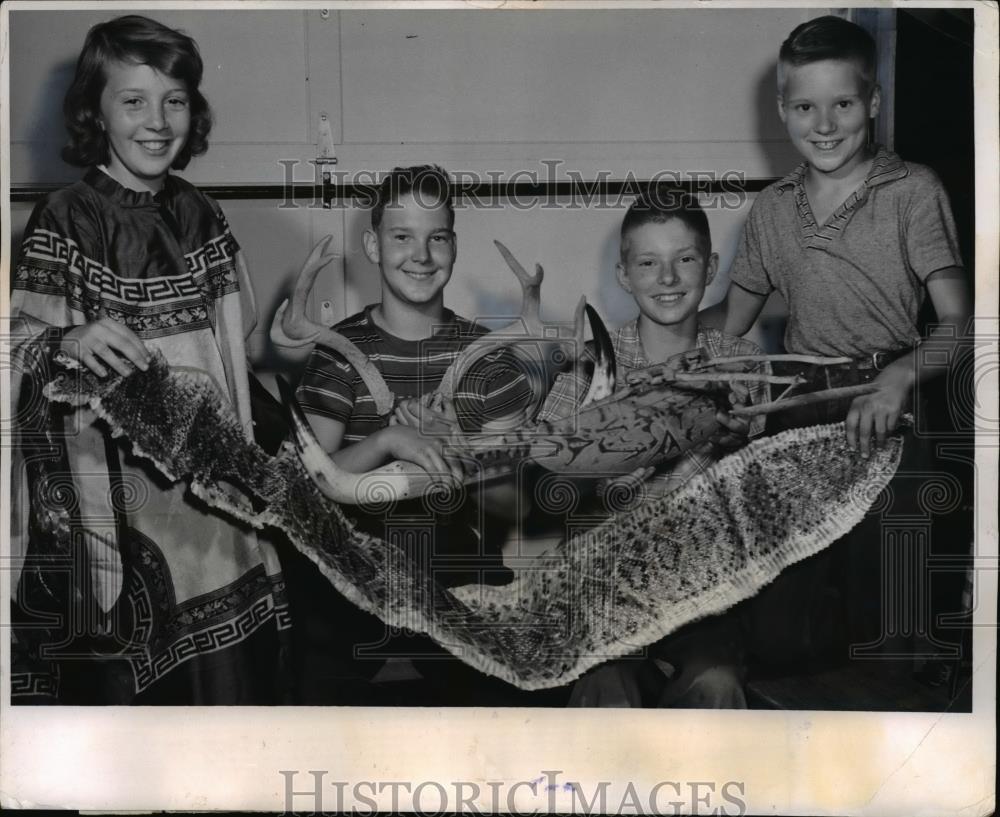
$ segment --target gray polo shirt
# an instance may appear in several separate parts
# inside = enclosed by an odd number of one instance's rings
[[[880,148],[865,182],[820,226],[816,224],[804,188],[805,162],[780,181],[762,191],[752,207],[730,274],[731,281],[754,293],[765,295],[777,289],[784,298],[790,312],[785,337],[786,351],[793,353],[865,358],[875,352],[890,352],[907,348],[918,339],[917,315],[925,294],[924,285],[929,274],[947,267],[962,267],[954,223],[946,192],[934,172],[924,166],[906,163],[894,154]]]

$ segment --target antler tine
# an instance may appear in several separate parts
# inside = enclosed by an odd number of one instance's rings
[[[578,372],[582,374],[583,360],[583,354],[585,347],[585,310],[587,306],[586,297],[581,295],[574,313],[574,334],[573,363]]]
[[[594,370],[588,391],[580,406],[581,409],[612,394],[616,386],[617,372],[617,364],[613,345],[609,333],[596,310],[586,303],[586,314],[591,327],[591,332],[593,337],[595,360]]]
[[[286,299],[279,308],[271,325],[270,338],[276,345],[293,348],[307,345],[315,341],[316,335],[325,328],[308,319],[305,312],[306,303],[319,271],[324,268],[336,255],[326,251],[334,236],[328,234],[316,244],[298,274],[290,299]]]
[[[392,409],[395,399],[378,370],[361,350],[341,334],[308,319],[305,310],[309,295],[318,274],[337,255],[327,250],[334,236],[328,234],[315,245],[299,273],[290,298],[285,300],[279,308],[271,325],[270,336],[275,345],[294,348],[318,343],[337,351],[356,369],[374,399],[376,410],[380,415],[385,415]]]
[[[518,279],[522,288],[522,304],[520,320],[480,337],[463,350],[446,372],[436,391],[446,398],[453,398],[455,389],[462,373],[474,362],[490,351],[516,343],[542,338],[544,331],[540,318],[540,287],[545,274],[543,268],[537,263],[534,275],[528,273],[501,241],[494,240],[495,245],[509,267]],[[527,330],[516,333],[508,331],[520,324]]]
[[[541,331],[540,312],[540,289],[544,276],[544,271],[541,265],[536,263],[534,275],[530,275],[514,256],[507,247],[498,240],[494,240],[494,244],[509,267],[518,279],[522,287],[522,302],[521,317],[532,331]]]
[[[366,355],[351,341],[332,329],[324,328],[316,335],[315,342],[338,352],[353,366],[367,387],[374,401],[377,413],[384,416],[391,411],[395,403],[395,396],[385,382],[380,372]]]
[[[811,392],[766,403],[743,406],[737,406],[728,410],[731,416],[752,416],[762,414],[769,414],[809,405],[856,397],[874,392],[879,388],[871,383],[866,383],[853,386],[838,387],[815,392]]]
[[[423,493],[431,484],[431,478],[419,466],[398,461],[365,474],[349,472],[339,467],[321,447],[306,419],[290,385],[278,376],[277,383],[283,403],[288,410],[292,428],[292,440],[304,468],[318,489],[329,499],[342,504],[365,504],[403,500]]]

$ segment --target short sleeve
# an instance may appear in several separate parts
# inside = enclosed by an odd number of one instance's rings
[[[68,196],[68,191],[61,192],[37,204],[27,224],[12,282],[11,307],[13,315],[54,327],[66,327],[83,324],[95,318],[100,301],[87,285],[87,273],[92,266],[100,266],[103,255],[99,245],[100,230],[88,208],[80,206]]]
[[[532,403],[532,391],[527,377],[508,360],[503,360],[493,365],[484,402],[484,416],[486,420],[498,419],[520,414]]]
[[[477,431],[487,422],[521,414],[531,404],[532,394],[528,380],[516,365],[510,352],[505,350],[487,356],[464,373],[455,394],[454,406],[460,428],[464,431]]]
[[[230,246],[233,253],[240,252],[242,248],[232,232],[229,224],[221,205],[213,198],[198,191],[203,197],[215,219],[219,222],[223,232],[228,238],[231,243]]]
[[[587,373],[595,360],[593,341],[588,341],[580,358],[579,365],[560,373],[554,380],[536,417],[538,421],[555,422],[574,415],[578,407],[585,397],[590,387],[592,375]]]
[[[572,415],[576,407],[586,393],[587,385],[587,380],[575,371],[568,371],[559,374],[553,383],[537,416],[538,421],[553,422],[563,419]]]
[[[915,189],[905,219],[905,245],[909,266],[920,281],[925,282],[932,273],[945,268],[963,266],[958,244],[957,233],[947,194],[937,177],[929,170],[924,170]]]
[[[768,295],[775,287],[768,273],[767,265],[764,260],[762,213],[769,199],[764,192],[755,202],[744,226],[738,246],[736,255],[729,269],[730,281],[751,292],[761,295]]]
[[[347,426],[351,418],[355,402],[356,393],[354,383],[358,377],[353,367],[337,352],[322,346],[315,346],[308,359],[305,370],[296,393],[297,398],[305,411],[340,421]]]

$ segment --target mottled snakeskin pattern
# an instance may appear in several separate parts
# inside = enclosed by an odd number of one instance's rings
[[[242,437],[239,424],[210,382],[171,370],[158,358],[148,371],[101,380],[86,374],[57,378],[46,388],[49,399],[92,406],[112,427],[171,479],[189,479],[192,489],[213,506],[257,527],[272,525],[282,529],[346,598],[389,623],[420,629],[471,666],[527,690],[566,685],[592,666],[656,641],[686,623],[723,610],[756,593],[787,566],[823,549],[859,522],[896,470],[903,443],[897,438],[866,461],[846,451],[842,424],[799,429],[756,442],[728,457],[668,497],[643,501],[566,540],[504,587],[469,586],[451,590],[443,588],[393,544],[355,531],[337,505],[320,495],[289,445],[274,458]],[[682,405],[671,405],[661,422],[677,422]]]

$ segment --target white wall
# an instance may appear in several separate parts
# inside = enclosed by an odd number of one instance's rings
[[[774,111],[773,68],[778,44],[797,23],[826,9],[668,9],[581,11],[447,11],[195,10],[146,12],[167,24],[184,29],[198,40],[206,63],[204,90],[217,116],[209,153],[191,164],[184,176],[199,184],[281,184],[285,161],[296,161],[295,179],[313,179],[322,115],[327,116],[338,171],[348,180],[364,179],[397,165],[438,162],[454,173],[506,179],[520,172],[547,178],[546,162],[559,162],[555,178],[646,178],[668,170],[679,174],[736,172],[751,180],[781,176],[796,163]],[[520,289],[491,244],[498,237],[527,265],[540,261],[547,271],[542,316],[567,321],[581,293],[614,325],[631,316],[631,302],[615,286],[612,271],[623,203],[619,208],[519,208],[504,202],[500,208],[458,210],[459,262],[448,295],[449,306],[466,315],[483,317],[517,310]],[[359,237],[367,216],[351,206],[322,210],[305,201],[290,209],[274,201],[223,202],[233,228],[248,255],[263,316],[251,348],[258,361],[267,355],[266,325],[313,242],[330,232],[344,261],[326,269],[317,285],[318,297],[331,299],[338,318],[377,298],[377,274],[360,252]],[[59,108],[87,27],[118,12],[33,10],[11,12],[11,180],[15,185],[72,181],[80,174],[57,159],[63,136]],[[747,203],[737,209],[710,209],[709,216],[725,271],[747,210]],[[706,304],[719,298],[728,281],[724,271],[706,296]],[[13,236],[26,216],[20,205],[14,212]]]

